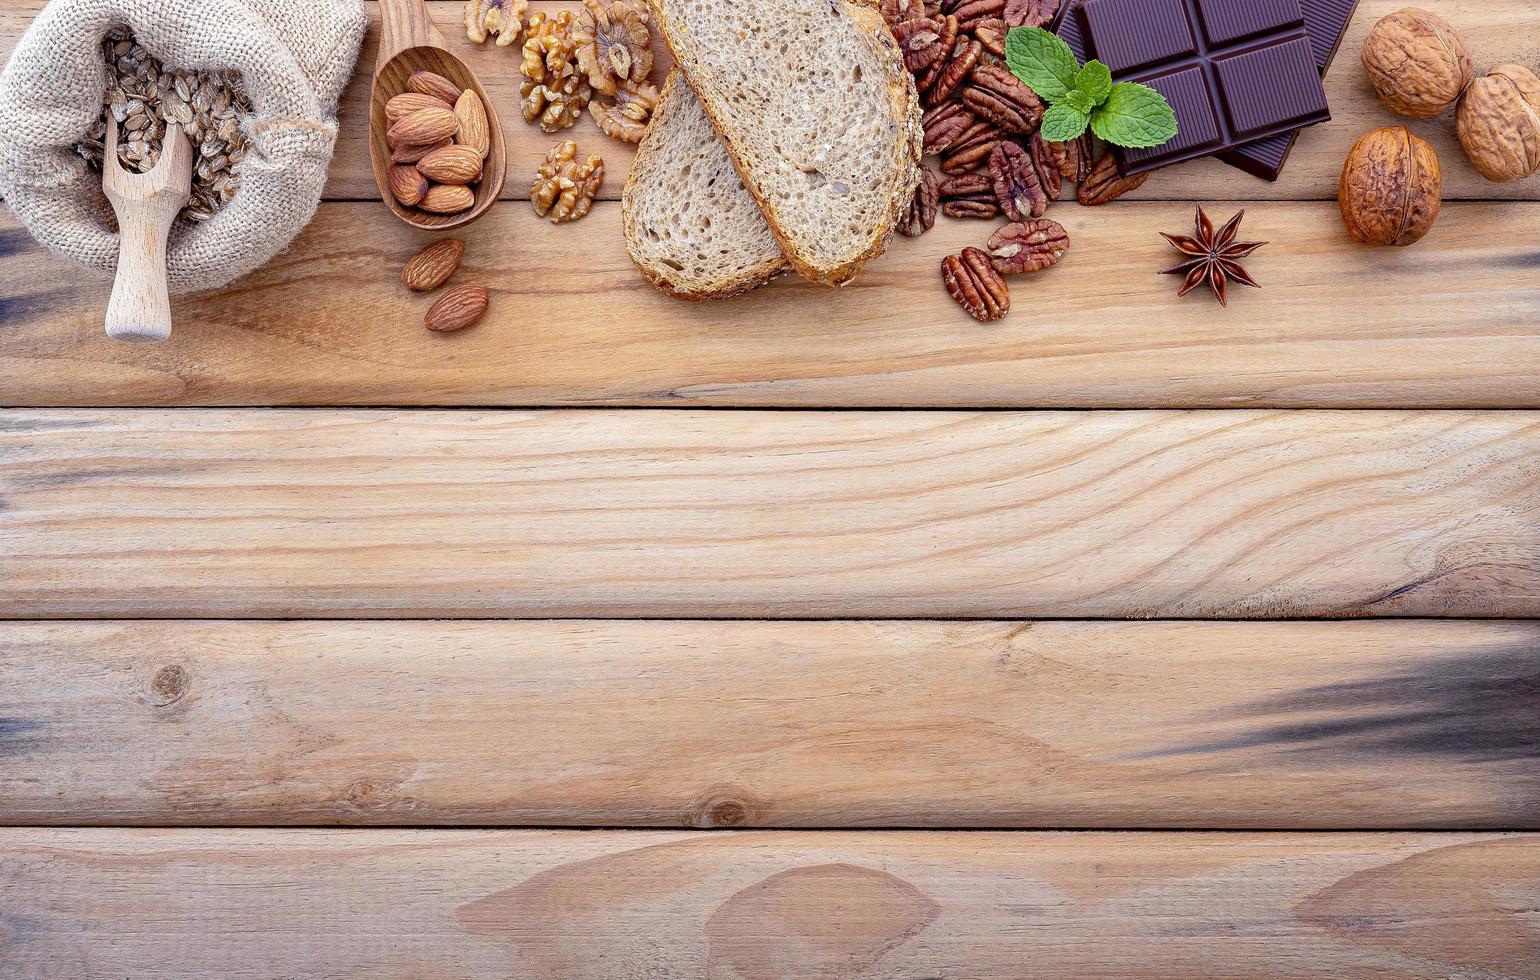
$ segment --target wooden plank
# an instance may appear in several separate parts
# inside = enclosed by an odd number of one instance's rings
[[[1414,621],[1344,623],[528,622],[157,622],[0,624],[0,823],[75,825],[515,825],[1044,828],[1189,827],[1221,829],[1540,828],[1540,724],[1531,695],[1540,676],[1540,624]]]
[[[1174,255],[1157,233],[1190,226],[1188,206],[1148,204],[1058,211],[1074,242],[1061,266],[1013,286],[1016,309],[1008,320],[984,328],[964,315],[939,283],[939,257],[979,241],[984,225],[947,219],[920,241],[902,239],[854,285],[834,292],[791,280],[725,304],[681,304],[646,286],[620,245],[617,207],[603,204],[583,225],[554,228],[521,206],[504,208],[467,230],[463,278],[485,281],[494,293],[491,313],[473,329],[451,336],[431,335],[420,326],[429,300],[401,288],[396,272],[425,240],[375,206],[328,204],[291,250],[227,290],[176,301],[177,329],[169,343],[152,347],[111,343],[100,328],[108,285],[34,246],[9,218],[0,227],[0,405],[290,404],[645,405],[983,407],[1540,407],[1540,270],[1532,246],[1540,205],[1450,205],[1433,236],[1413,250],[1362,250],[1347,239],[1333,204],[1274,204],[1250,209],[1247,233],[1275,242],[1247,263],[1266,289],[1237,291],[1227,311],[1203,295],[1176,300],[1174,279],[1156,274]]]
[[[1527,835],[1423,834],[1229,834],[503,831],[256,831],[0,830],[0,890],[9,900],[0,925],[0,969],[8,976],[290,976],[622,978],[967,977],[980,980],[1226,978],[1530,978],[1540,960],[1540,839]]]
[[[226,410],[11,410],[0,417],[0,615],[14,617],[896,617],[1285,618],[1327,616],[1529,617],[1540,614],[1540,413],[1345,412],[869,413],[682,411],[417,412]]]
[[[1209,160],[1165,171],[1138,193],[1139,198],[1164,200],[1269,199],[1334,199],[1341,166],[1354,139],[1370,129],[1405,123],[1434,144],[1443,164],[1449,199],[1538,199],[1540,179],[1499,185],[1484,181],[1469,163],[1455,138],[1452,113],[1433,121],[1404,120],[1383,109],[1368,86],[1359,58],[1363,39],[1378,18],[1405,5],[1403,0],[1364,0],[1327,83],[1334,121],[1310,129],[1300,142],[1281,182],[1270,184]],[[452,50],[470,65],[490,91],[509,138],[509,178],[504,196],[525,199],[536,166],[554,143],[563,136],[576,139],[584,152],[600,152],[611,176],[601,194],[606,199],[617,200],[634,152],[631,146],[603,136],[587,115],[565,134],[547,134],[523,122],[519,107],[519,50],[472,45],[465,39],[459,0],[432,0],[428,6]],[[1540,14],[1529,0],[1444,0],[1432,6],[1459,28],[1480,66],[1510,61],[1533,65],[1540,56]],[[367,154],[367,92],[379,33],[376,4],[368,3],[374,21],[360,57],[360,68],[342,101],[342,130],[327,196],[341,200],[377,199]],[[44,0],[0,0],[0,58],[5,58]],[[577,4],[533,0],[530,10],[575,8]],[[666,55],[655,70],[660,81],[669,62]]]

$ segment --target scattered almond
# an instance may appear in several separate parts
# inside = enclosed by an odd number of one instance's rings
[[[388,183],[392,194],[399,203],[407,207],[416,206],[422,199],[429,188],[428,181],[416,167],[409,165],[396,165],[390,167],[388,173]]]
[[[437,97],[414,92],[405,92],[388,100],[385,110],[387,120],[393,123],[418,110],[429,108],[449,108],[453,110],[452,106]]]
[[[417,71],[408,78],[406,85],[407,91],[433,96],[452,106],[458,100],[461,90],[446,78],[433,72]]]
[[[489,302],[489,292],[483,284],[472,282],[458,285],[446,291],[427,311],[425,325],[431,332],[453,332],[471,325],[485,315]]]
[[[466,146],[453,145],[433,151],[421,159],[416,168],[425,176],[436,183],[464,185],[477,181],[482,173],[482,157],[476,150]]]
[[[475,195],[467,186],[434,184],[428,190],[418,205],[422,210],[438,214],[456,214],[469,208],[474,204]]]
[[[391,159],[394,164],[414,164],[433,151],[452,145],[448,139],[425,145],[405,145],[394,149]]]
[[[401,274],[402,283],[412,291],[423,292],[435,289],[448,280],[458,266],[464,254],[464,243],[455,239],[444,239],[430,244],[417,253],[404,267]]]
[[[477,94],[468,89],[461,94],[453,109],[457,125],[455,139],[457,143],[477,150],[482,158],[486,157],[490,150],[489,135],[489,125],[485,107]]]
[[[411,113],[394,123],[387,132],[387,144],[393,149],[408,145],[425,145],[452,138],[457,126],[452,108],[424,108]]]

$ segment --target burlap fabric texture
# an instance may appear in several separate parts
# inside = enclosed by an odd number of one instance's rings
[[[239,188],[228,205],[203,223],[176,222],[168,246],[168,272],[172,289],[181,292],[219,287],[261,266],[285,247],[312,218],[320,197],[337,137],[336,106],[353,68],[368,20],[360,0],[51,0],[21,39],[0,76],[0,195],[39,243],[109,274],[117,262],[116,218],[101,191],[100,179],[73,150],[100,113],[107,79],[100,42],[110,28],[123,24],[169,69],[235,71],[254,111],[240,121],[249,146],[238,170]]]

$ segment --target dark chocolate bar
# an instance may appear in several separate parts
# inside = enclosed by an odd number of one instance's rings
[[[1082,60],[1095,57],[1109,66],[1115,80],[1144,83],[1160,91],[1176,111],[1180,133],[1161,148],[1119,150],[1123,171],[1131,175],[1228,150],[1331,118],[1300,0],[1082,0],[1063,16],[1059,33]]]
[[[1301,0],[1306,25],[1316,63],[1323,78],[1331,66],[1358,5],[1358,0]],[[1266,180],[1277,181],[1299,136],[1299,129],[1288,133],[1253,142],[1218,155],[1223,162]]]

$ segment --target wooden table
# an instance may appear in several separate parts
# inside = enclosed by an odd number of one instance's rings
[[[492,287],[492,314],[462,335],[429,335],[396,270],[423,242],[377,204],[364,150],[363,80],[349,88],[328,200],[290,251],[228,290],[178,302],[176,336],[160,348],[115,345],[100,333],[106,286],[35,246],[12,218],[0,218],[0,800],[0,976],[1027,977],[1540,977],[1540,797],[1540,319],[1540,179],[1492,186],[1465,162],[1446,119],[1413,124],[1441,153],[1448,197],[1435,232],[1413,250],[1365,251],[1346,240],[1334,200],[1339,164],[1357,134],[1395,121],[1374,102],[1355,58],[1365,32],[1397,2],[1365,0],[1329,85],[1337,119],[1306,134],[1283,181],[1269,185],[1205,161],[1159,175],[1133,198],[1102,209],[1054,206],[1074,245],[1059,268],[1017,285],[1011,319],[986,327],[964,318],[939,286],[938,259],[979,239],[985,225],[950,221],[891,252],[839,293],[788,281],[727,305],[680,305],[650,290],[625,259],[616,203],[555,229],[519,200],[551,139],[517,121],[514,52],[455,43],[493,88],[512,143],[507,200],[468,232],[465,272]],[[1194,200],[1272,243],[1249,263],[1266,290],[1177,302],[1160,231],[1187,227]],[[1428,0],[1463,31],[1480,63],[1540,61],[1540,5],[1522,0]],[[583,121],[574,137],[608,159],[612,202],[631,155]],[[41,2],[0,0],[0,44],[7,53]],[[459,39],[459,3],[433,2],[446,36]]]

